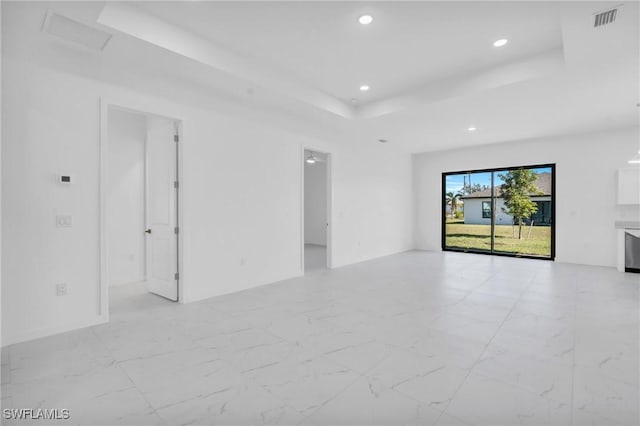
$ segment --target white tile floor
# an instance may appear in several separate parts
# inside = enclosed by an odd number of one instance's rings
[[[70,408],[70,423],[91,425],[108,424],[205,424],[228,425],[268,424],[339,425],[409,424],[432,425],[639,425],[639,276],[604,268],[557,264],[551,262],[453,253],[411,252],[333,270],[325,270],[255,289],[187,305],[173,304],[146,293],[139,285],[113,291],[112,323],[5,348],[2,353],[2,408]]]

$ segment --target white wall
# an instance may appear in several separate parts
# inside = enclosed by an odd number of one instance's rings
[[[563,262],[607,266],[616,266],[616,234],[613,222],[625,213],[616,204],[616,172],[619,167],[624,167],[638,149],[639,133],[638,127],[589,134],[559,137],[553,137],[463,149],[419,154],[414,155],[415,246],[420,249],[441,250],[441,184],[442,172],[552,163],[556,163],[556,261]]]
[[[228,115],[224,110],[206,110],[120,88],[4,56],[2,80],[3,147],[2,218],[3,345],[105,321],[99,313],[99,169],[100,99],[101,95],[119,104],[183,120],[182,166],[183,296],[187,302],[227,293],[301,275],[301,146],[314,146],[333,153],[333,266],[339,266],[411,249],[412,216],[411,156],[388,146],[348,140],[321,140]],[[78,183],[65,188],[56,184],[54,177],[60,171],[74,171]],[[55,214],[74,214],[74,228],[62,230],[54,227]],[[70,282],[70,295],[55,297],[55,283],[61,281]]]
[[[327,242],[326,233],[327,235],[327,219],[326,215],[327,211],[327,167],[325,162],[318,162],[311,164],[305,162],[304,169],[305,174],[304,179],[304,236],[306,244],[314,244],[326,246]]]
[[[491,224],[491,218],[482,218],[482,202],[491,200],[487,198],[477,199],[470,198],[464,200],[464,223],[469,224]],[[498,199],[496,202],[496,224],[500,225],[512,223],[512,217],[502,211],[504,204],[504,200]]]
[[[145,239],[143,231],[145,226],[145,203],[144,199],[145,171],[145,143],[147,127],[147,120],[145,116],[111,108],[108,113],[108,178],[107,195],[108,263],[109,284],[114,285],[143,281],[145,277]]]
[[[491,218],[482,218],[482,202],[491,200],[488,198],[468,198],[464,200],[464,223],[469,224],[491,224]],[[504,199],[498,198],[496,201],[496,225],[513,225],[513,217],[502,210],[505,206]],[[551,201],[551,196],[544,197],[540,196],[535,198],[536,201]]]
[[[3,140],[2,119],[3,114],[0,112],[0,222],[2,222],[2,187],[1,183],[2,169],[2,154],[3,150],[2,141]],[[2,295],[3,291],[2,280],[3,275],[2,272],[2,244],[0,244],[0,323],[2,316]],[[0,82],[2,79],[2,58],[0,54]],[[0,4],[0,27],[2,20],[2,7]],[[3,342],[2,335],[2,327],[0,327],[0,342]],[[2,228],[0,225],[0,241],[4,241],[2,238]],[[0,31],[0,46],[2,46],[2,31]],[[2,88],[0,83],[0,100],[2,97]],[[0,360],[4,363],[6,361]]]

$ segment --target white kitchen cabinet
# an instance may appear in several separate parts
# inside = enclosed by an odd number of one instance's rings
[[[634,168],[624,168],[618,170],[618,204],[635,205],[640,204],[640,167]]]

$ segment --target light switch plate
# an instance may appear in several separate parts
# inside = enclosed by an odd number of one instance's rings
[[[71,228],[72,226],[72,216],[68,215],[58,215],[60,216],[56,216],[56,227],[61,228]]]
[[[68,284],[66,283],[60,283],[56,284],[56,295],[59,296],[64,296],[68,294]]]

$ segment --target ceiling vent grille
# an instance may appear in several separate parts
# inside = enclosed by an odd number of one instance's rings
[[[609,24],[615,21],[618,10],[617,7],[613,9],[609,10],[599,13],[595,15],[594,26],[596,28],[604,25]]]
[[[62,15],[49,11],[46,16],[42,29],[45,33],[76,43],[80,44],[91,49],[103,51],[113,35],[104,31],[74,20]]]

